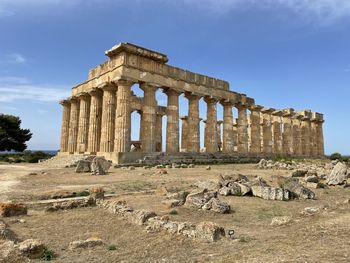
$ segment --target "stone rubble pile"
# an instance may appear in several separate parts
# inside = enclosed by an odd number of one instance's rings
[[[232,210],[231,209],[230,205],[225,202],[221,201],[217,198],[217,191],[209,191],[206,189],[202,189],[204,190],[194,192],[189,194],[186,198],[185,205],[187,207],[199,209],[204,210],[209,210],[217,213],[221,213],[223,214],[228,213]]]
[[[34,262],[29,259],[40,259],[44,252],[46,247],[42,241],[35,239],[28,239],[24,241],[16,244],[14,241],[6,241],[0,244],[0,262],[22,262],[20,263],[29,262]]]
[[[214,223],[210,222],[203,222],[196,224],[188,222],[182,222],[170,221],[168,217],[164,216],[163,217],[157,216],[157,214],[151,211],[139,210],[135,210],[131,207],[127,205],[126,201],[110,200],[100,200],[98,203],[99,206],[114,214],[116,214],[135,224],[141,225],[145,226],[146,232],[154,232],[165,231],[169,233],[174,234],[182,235],[188,237],[211,242],[216,241],[225,236],[225,232],[224,228],[220,227]]]
[[[84,159],[89,158],[90,155],[69,155],[63,156],[55,156],[51,158],[46,160],[39,163],[39,165],[43,167],[58,168],[63,168],[76,167],[78,162],[81,160],[86,160]]]
[[[45,209],[46,212],[55,212],[59,210],[68,210],[77,208],[84,207],[94,206],[96,203],[96,199],[92,197],[87,198],[74,200],[70,200],[62,202],[57,202],[52,204]]]

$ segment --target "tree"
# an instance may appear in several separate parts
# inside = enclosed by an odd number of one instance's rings
[[[32,136],[32,134],[29,129],[21,129],[20,124],[21,126],[21,121],[19,117],[14,116],[10,115],[0,114],[0,151],[9,151],[13,150],[23,152],[27,147],[26,142],[30,140]]]

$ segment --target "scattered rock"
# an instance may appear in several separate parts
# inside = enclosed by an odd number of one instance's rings
[[[134,166],[130,166],[129,165],[128,170],[135,170],[135,167]]]
[[[87,198],[76,200],[69,200],[69,201],[53,203],[53,204],[45,209],[46,212],[54,212],[60,210],[68,210],[83,207],[87,207],[92,206],[96,204],[96,200],[94,198],[90,197],[89,198],[85,199]]]
[[[90,248],[103,245],[104,244],[102,240],[99,238],[98,238],[93,237],[86,240],[82,240],[72,241],[69,245],[69,250],[73,250],[83,248]]]
[[[202,222],[198,224],[195,229],[195,237],[201,239],[214,242],[222,238],[223,237],[225,237],[225,232],[224,228],[220,227],[216,224],[212,222]]]
[[[27,208],[25,205],[17,203],[0,203],[0,216],[3,217],[19,216],[23,215],[27,215]]]
[[[177,207],[183,205],[183,200],[177,199],[165,199],[167,200],[164,200],[161,202],[167,206],[167,208],[172,208]]]
[[[315,182],[317,183],[313,182],[307,182],[306,186],[307,188],[316,189],[322,188],[323,185],[321,183]]]
[[[302,214],[307,215],[312,215],[316,214],[320,212],[320,208],[318,207],[306,207],[302,213]]]
[[[328,177],[327,182],[328,185],[339,185],[344,183],[347,179],[347,165],[341,162],[338,162],[333,169],[331,173]]]
[[[188,168],[194,168],[196,166],[194,164],[190,164],[189,163]]]
[[[277,180],[278,181],[278,185],[284,189],[289,190],[292,194],[293,192],[293,197],[296,197],[306,199],[313,199],[315,198],[315,194],[309,189],[305,187],[300,183],[298,178],[289,177],[285,177],[279,176]]]
[[[20,253],[22,255],[27,257],[31,259],[37,259],[41,257],[45,249],[45,245],[40,240],[34,239],[28,239],[16,245],[16,247]]]
[[[308,170],[303,170],[300,169],[293,171],[291,176],[294,177],[304,177],[308,172]]]
[[[91,172],[91,162],[87,160],[79,160],[76,167],[75,172],[78,173],[84,173]]]
[[[207,170],[211,170],[211,166],[207,166],[206,169]]]
[[[272,219],[271,226],[280,226],[285,225],[291,222],[292,222],[292,218],[289,216],[284,216],[280,217],[275,217]]]
[[[0,240],[7,240],[16,241],[17,239],[17,238],[13,231],[12,232],[6,224],[6,223],[1,220],[0,221]]]
[[[313,183],[318,183],[319,181],[318,177],[314,175],[307,175],[305,178],[305,180],[308,184],[308,182]]]
[[[231,209],[230,205],[225,202],[220,201],[218,198],[211,198],[207,203],[206,202],[202,208],[202,210],[210,210],[214,212],[223,214],[228,213],[232,210]]]
[[[220,187],[219,183],[218,183],[214,181],[207,180],[205,181],[199,181],[194,184],[196,186],[201,189],[205,190],[206,189],[210,191],[217,191]]]
[[[185,206],[195,208],[201,209],[210,199],[217,197],[217,193],[206,190],[204,190],[195,192],[189,194],[186,199]]]
[[[111,166],[111,162],[107,161],[105,158],[101,157],[94,157],[91,164],[91,170],[92,174],[97,175],[103,175],[107,174],[108,171]]]

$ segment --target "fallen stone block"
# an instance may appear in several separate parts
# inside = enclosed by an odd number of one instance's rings
[[[259,197],[266,200],[271,200],[286,201],[290,200],[290,194],[288,190],[280,188],[275,188],[267,186],[252,186],[252,192],[253,196]]]
[[[303,169],[300,169],[293,171],[291,176],[294,177],[304,177],[308,172],[308,170]]]
[[[186,198],[185,206],[195,208],[201,209],[211,198],[217,197],[217,192],[211,192],[207,190],[201,190],[203,191],[199,191],[192,193],[190,193]]]
[[[228,213],[232,210],[231,209],[230,205],[225,202],[220,201],[218,198],[211,198],[209,201],[202,206],[202,210],[209,210],[214,212],[223,214]]]
[[[37,259],[41,257],[45,249],[45,246],[43,242],[39,240],[35,239],[28,239],[16,245],[16,247],[20,253],[20,254],[25,256],[31,259]]]
[[[280,226],[285,225],[291,222],[292,222],[292,218],[289,216],[285,216],[281,217],[275,217],[272,219],[271,226]]]
[[[183,200],[177,199],[165,199],[167,200],[164,200],[161,202],[167,206],[167,208],[172,208],[180,206],[184,204]]]
[[[298,178],[286,177],[279,176],[277,180],[278,181],[278,185],[284,189],[289,190],[293,195],[293,197],[301,198],[306,199],[314,199],[316,194],[309,189],[305,187],[300,183]]]
[[[69,250],[72,250],[86,248],[90,248],[103,245],[104,244],[102,240],[99,238],[98,238],[93,237],[86,240],[82,240],[72,241],[69,245]]]
[[[101,157],[96,157],[92,160],[91,165],[91,170],[92,174],[97,175],[106,175],[108,171],[112,164],[111,163],[111,162],[106,160],[105,158]]]
[[[91,172],[91,162],[87,160],[79,160],[76,167],[75,172],[78,173],[86,173]]]
[[[96,204],[96,200],[94,198],[90,197],[88,199],[70,200],[69,201],[53,203],[53,204],[45,209],[46,212],[54,212],[60,210],[68,210],[83,207],[87,207],[92,206]]]
[[[7,240],[16,241],[17,239],[17,238],[14,232],[10,230],[10,229],[4,221],[0,220],[0,240]]]
[[[339,162],[338,162],[333,169],[331,173],[328,177],[327,180],[327,184],[330,185],[339,185],[344,184],[347,180],[347,165],[343,163]]]
[[[217,241],[223,237],[225,237],[225,229],[212,222],[202,222],[198,224],[195,229],[195,238],[198,238],[204,240],[213,242]]]

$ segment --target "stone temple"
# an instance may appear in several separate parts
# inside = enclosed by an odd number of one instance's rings
[[[218,155],[224,158],[269,157],[280,155],[299,157],[319,157],[324,155],[323,124],[323,114],[306,110],[296,111],[292,108],[284,109],[275,109],[256,105],[255,100],[245,95],[230,90],[228,82],[168,65],[168,58],[164,54],[128,43],[122,43],[105,52],[109,59],[89,72],[88,80],[74,87],[70,97],[60,102],[63,107],[60,150],[59,155],[86,154],[102,156],[116,163],[130,163],[145,158],[160,155],[172,156],[191,155],[194,159],[198,157]],[[131,141],[132,114],[135,110],[140,114],[140,137],[138,141]],[[188,102],[188,115],[179,117],[179,97],[182,93]],[[167,107],[159,106],[155,95],[159,88],[167,95]],[[199,118],[199,103],[202,97],[207,106],[206,121]],[[205,122],[204,148],[200,149],[200,121]],[[165,153],[163,153],[162,124],[162,116],[166,117]],[[144,91],[144,97],[138,97],[132,91],[132,86],[137,84]],[[217,104],[223,106],[223,120],[217,120]],[[236,108],[237,116],[233,116],[233,108]]]

